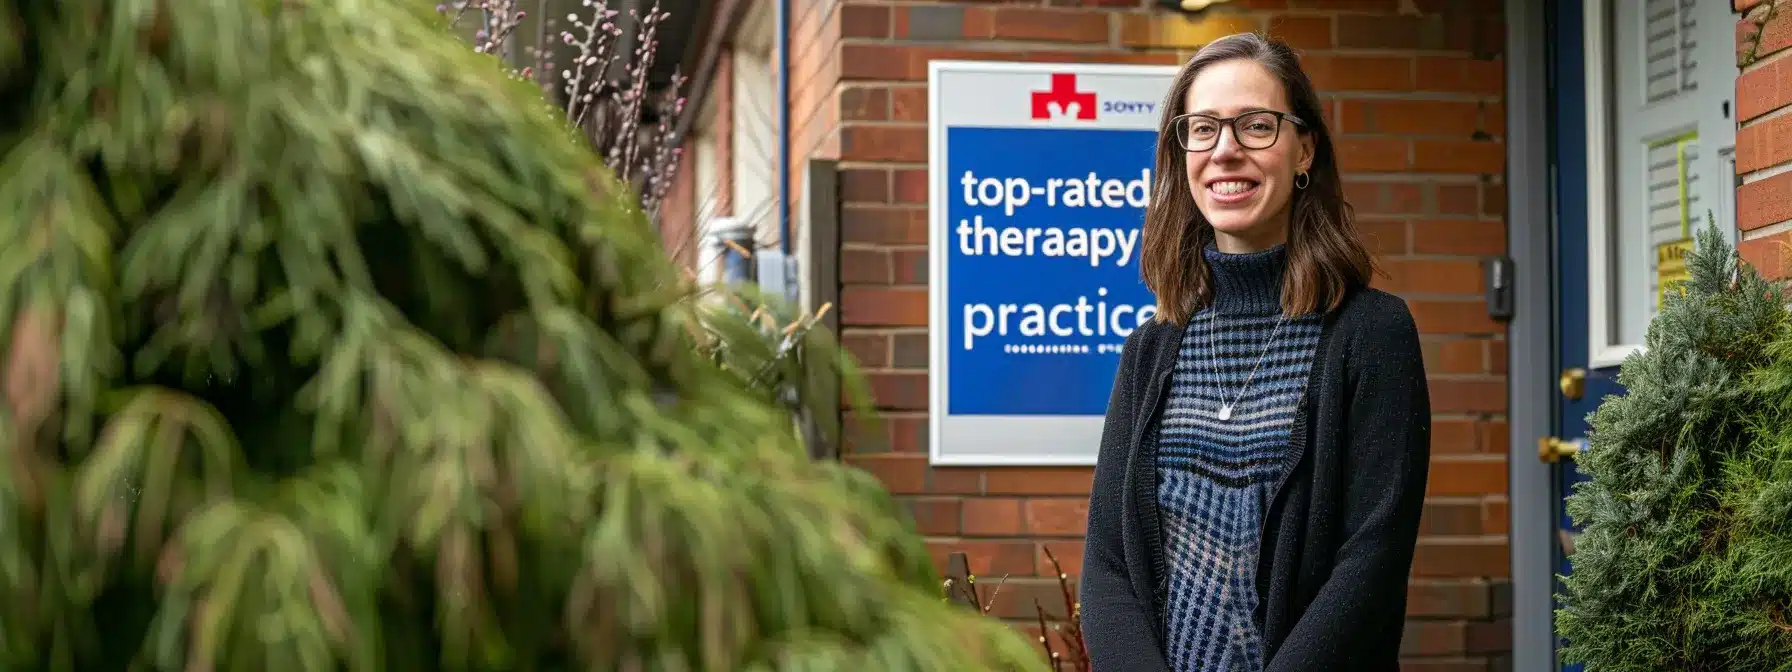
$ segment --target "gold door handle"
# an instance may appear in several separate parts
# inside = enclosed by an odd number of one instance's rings
[[[1554,437],[1547,436],[1539,439],[1538,444],[1539,459],[1544,463],[1553,464],[1564,458],[1571,458],[1577,455],[1581,448],[1581,440],[1564,440]]]
[[[1583,368],[1576,367],[1563,370],[1560,375],[1558,382],[1559,388],[1563,396],[1569,400],[1580,400],[1584,393],[1584,387],[1587,371]]]

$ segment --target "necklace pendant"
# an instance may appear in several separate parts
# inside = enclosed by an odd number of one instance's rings
[[[1216,414],[1216,419],[1223,421],[1229,420],[1232,415],[1232,405],[1226,405],[1221,407]]]

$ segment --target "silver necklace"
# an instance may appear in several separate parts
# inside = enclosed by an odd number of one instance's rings
[[[1256,363],[1248,375],[1246,380],[1235,395],[1230,403],[1224,403],[1213,416],[1220,421],[1227,421],[1231,419],[1235,406],[1249,389],[1256,373],[1267,356],[1286,318],[1285,311],[1277,322]]]

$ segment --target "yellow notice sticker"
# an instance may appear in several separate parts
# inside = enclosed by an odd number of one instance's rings
[[[1686,257],[1692,253],[1695,244],[1689,238],[1656,245],[1657,278],[1656,311],[1660,310],[1669,291],[1678,291],[1678,285],[1691,277],[1686,265]]]

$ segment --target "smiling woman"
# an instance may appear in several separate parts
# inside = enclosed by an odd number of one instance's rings
[[[1344,201],[1334,150],[1312,85],[1287,44],[1241,33],[1213,41],[1182,68],[1165,100],[1156,154],[1156,179],[1140,245],[1141,272],[1159,300],[1155,318],[1128,336],[1112,393],[1091,495],[1083,583],[1083,629],[1096,669],[1202,671],[1389,670],[1397,668],[1406,590],[1428,469],[1429,402],[1415,324],[1403,301],[1367,286],[1372,264]]]

